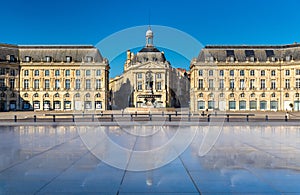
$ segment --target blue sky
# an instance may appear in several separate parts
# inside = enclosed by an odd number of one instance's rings
[[[0,15],[1,19],[0,32],[0,43],[23,44],[89,44],[96,45],[99,41],[112,34],[126,28],[148,24],[150,15],[150,24],[157,25],[167,26],[178,29],[191,35],[204,45],[213,44],[288,44],[295,42],[300,42],[300,16],[299,11],[300,5],[300,1],[296,0],[253,0],[249,1],[237,0],[216,0],[212,1],[192,0],[179,1],[169,0],[151,0],[153,1],[139,0],[116,1],[108,0],[42,0],[14,0],[10,1],[2,1]]]

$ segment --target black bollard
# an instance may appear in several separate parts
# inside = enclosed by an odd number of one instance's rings
[[[17,122],[17,115],[14,115],[14,122]]]
[[[134,115],[130,114],[131,118],[131,121],[133,121],[133,116]]]
[[[268,115],[266,115],[265,118],[266,121],[268,121]]]
[[[164,116],[164,111],[162,111],[162,116]]]
[[[171,121],[171,114],[169,114],[169,121]]]
[[[207,117],[207,122],[210,122],[210,114],[208,114]]]
[[[135,111],[135,116],[137,116],[137,111]]]
[[[152,116],[150,112],[149,113],[149,120],[152,121]]]
[[[249,115],[246,116],[246,121],[249,122]]]
[[[34,115],[34,122],[36,122],[36,115]]]
[[[229,115],[227,115],[227,122],[229,122]]]
[[[285,120],[287,123],[288,119],[287,115],[285,115],[285,116]]]
[[[111,114],[111,121],[112,123],[114,119],[113,118],[113,114]]]
[[[94,122],[94,114],[92,114],[92,122]]]
[[[191,113],[189,111],[188,116],[188,121],[191,121]]]
[[[53,115],[53,122],[56,122],[55,117],[55,115]]]
[[[75,117],[73,113],[72,116],[72,122],[75,122]]]
[[[177,110],[176,112],[175,110],[175,115],[178,116]]]

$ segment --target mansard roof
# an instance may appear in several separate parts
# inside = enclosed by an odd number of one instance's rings
[[[209,45],[202,49],[197,59],[198,62],[211,61],[216,61],[223,62],[227,61],[231,58],[240,62],[246,61],[251,58],[255,61],[268,61],[266,60],[275,61],[281,60],[285,61],[293,59],[294,60],[300,60],[300,44],[294,43],[295,44],[283,45],[256,45],[252,46],[248,45],[236,45],[238,46],[230,45],[223,45],[225,46],[220,45],[212,46],[214,45]]]
[[[103,57],[101,55],[99,51],[96,47],[88,45],[48,45],[50,46],[44,45],[21,45],[19,46],[20,52],[20,59],[24,60],[26,56],[30,56],[31,57],[33,61],[39,61],[43,60],[46,56],[50,56],[53,60],[55,62],[59,62],[64,61],[66,60],[66,56],[68,56],[72,57],[72,61],[79,62],[84,61],[88,56],[92,57],[95,62],[101,62],[103,61]]]
[[[6,44],[0,43],[0,61],[7,61],[9,56],[14,56],[15,61],[25,61],[26,56],[30,57],[31,61],[35,62],[39,62],[44,60],[47,56],[51,57],[53,62],[59,62],[66,61],[67,56],[71,57],[72,61],[77,62],[87,61],[87,57],[92,57],[92,61],[97,62],[103,62],[104,59],[97,48],[91,45],[16,45]]]

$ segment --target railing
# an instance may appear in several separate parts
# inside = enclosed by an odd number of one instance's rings
[[[266,122],[273,121],[278,122],[299,121],[299,117],[298,119],[297,116],[287,113],[283,116],[278,117],[270,116],[266,114],[265,116],[255,117],[255,114],[249,113],[217,113],[219,112],[204,113],[204,112],[195,114],[183,112],[180,113],[176,111],[174,112],[166,112],[162,111],[161,113],[144,113],[146,112],[140,113],[136,112],[132,113],[99,113],[95,114],[91,113],[65,113],[45,114],[45,116],[37,116],[36,114],[32,116],[28,116],[27,118],[20,118],[16,115],[10,120],[4,119],[0,119],[0,121],[7,122],[12,122],[16,123],[23,122],[32,122],[36,123],[43,122],[50,122],[54,123],[61,122],[116,122],[151,121],[182,122],[195,122],[204,123],[211,122],[216,118],[220,123],[223,119],[225,123],[226,122]],[[294,118],[290,118],[291,115]]]

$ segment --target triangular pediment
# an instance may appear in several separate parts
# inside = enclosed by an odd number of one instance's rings
[[[135,66],[134,66],[131,68],[138,69],[166,69],[165,64],[163,64],[152,62],[148,62]]]

